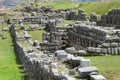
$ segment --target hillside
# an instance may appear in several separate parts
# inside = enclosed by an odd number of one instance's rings
[[[93,13],[91,12],[95,12],[100,15],[106,13],[110,10],[114,8],[119,8],[120,6],[120,1],[115,0],[117,1],[104,0],[106,1],[104,2],[92,2],[80,3],[76,3],[70,2],[72,3],[68,2],[60,2],[46,3],[47,2],[43,3],[38,3],[38,7],[47,6],[49,6],[55,9],[65,9],[72,8],[76,8],[76,11],[80,9],[82,9],[88,14]]]
[[[26,2],[30,2],[28,3],[34,2],[34,0],[30,1],[32,0],[0,0],[0,8],[5,8],[14,7],[16,4],[24,2],[22,3]],[[59,2],[64,2],[68,1],[77,2],[90,2],[101,1],[99,2],[104,1],[112,1],[110,0],[37,0],[40,2],[45,2],[43,1],[47,2],[45,1],[50,2],[54,2],[52,1]]]
[[[80,9],[86,10],[84,11],[89,14],[92,12],[96,12],[98,14],[102,14],[106,13],[110,10],[114,8],[119,8],[120,6],[120,1],[112,1],[108,2],[97,2],[89,3],[91,2],[85,3],[80,3],[78,8],[77,9],[77,10]]]

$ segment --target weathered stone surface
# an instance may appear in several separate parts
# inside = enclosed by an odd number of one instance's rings
[[[80,66],[78,67],[90,67],[91,65],[91,61],[88,59],[81,59],[80,62]]]
[[[90,75],[90,80],[106,80],[106,78],[104,76],[100,75]]]
[[[78,56],[83,55],[87,55],[87,52],[84,50],[79,50],[77,51],[77,55],[80,55]]]
[[[90,16],[90,21],[93,22],[97,22],[98,20],[98,15],[95,13],[91,13]]]
[[[36,40],[33,42],[33,46],[39,46],[39,44],[38,40]]]
[[[38,14],[36,12],[32,12],[31,15],[32,16],[36,16]]]
[[[119,13],[120,9],[113,9],[111,10],[106,14],[103,14],[101,17],[101,21],[100,22],[102,23],[98,24],[104,26],[108,26],[112,27],[113,25],[117,25],[115,26],[120,25],[119,18],[120,20]],[[120,27],[115,27],[118,28]]]
[[[84,67],[82,68],[78,68],[78,73],[80,78],[88,78],[89,74],[92,72],[98,72],[97,68],[95,67]]]
[[[73,57],[70,62],[71,66],[74,68],[79,66],[80,64],[81,59],[85,59],[82,57]]]
[[[68,47],[70,48],[66,48],[65,51],[68,53],[72,54],[77,53],[77,49],[76,51],[75,47]]]

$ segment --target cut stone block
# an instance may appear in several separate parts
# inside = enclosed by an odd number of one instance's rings
[[[55,52],[55,55],[58,57],[56,58],[63,59],[67,57],[67,53],[63,50],[59,50]]]
[[[103,76],[99,74],[100,75],[90,75],[90,80],[105,80],[107,79]]]
[[[88,78],[90,73],[93,72],[98,72],[98,69],[95,67],[85,67],[81,68],[78,68],[78,74],[80,78]]]
[[[75,48],[76,47],[68,47],[70,48],[66,48],[65,51],[68,53],[73,54],[77,52]]]
[[[82,57],[74,57],[72,58],[70,64],[71,62],[72,67],[78,67],[80,64],[81,59],[85,59]]]
[[[71,62],[70,60],[70,65],[71,63],[72,67],[78,67],[80,64],[80,60],[85,58],[81,57],[72,57]]]
[[[91,62],[90,59],[81,59],[80,62],[80,67],[90,67],[91,66]]]
[[[65,63],[66,62],[70,60],[75,57],[73,56],[75,55],[68,54],[66,55],[68,56],[63,59]]]

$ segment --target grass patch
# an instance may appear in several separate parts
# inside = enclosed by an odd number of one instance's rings
[[[63,24],[64,23],[65,24],[69,24],[74,22],[74,20],[64,20]]]
[[[12,38],[10,37],[10,33],[6,32],[7,37],[8,38],[3,40],[0,36],[0,80],[21,80],[21,78],[22,72],[21,74],[19,67],[22,66],[15,61],[17,61],[14,51],[14,47],[12,42]]]
[[[82,9],[88,14],[89,14],[93,12],[94,12],[100,15],[106,13],[110,10],[115,8],[119,8],[120,6],[120,0],[106,0],[103,2],[89,2],[81,3],[67,2],[68,1],[64,2],[40,2],[36,4],[38,5],[37,8],[40,7],[46,6],[44,7],[48,6],[46,7],[51,7],[56,10],[64,10],[66,9],[77,8],[74,10],[79,11],[77,10]],[[21,7],[22,9],[23,5],[24,4],[19,4],[17,7],[19,11]]]
[[[8,26],[9,27],[11,25],[4,24],[0,24],[0,29],[6,28]]]
[[[65,20],[61,23],[59,24],[62,26],[66,25],[64,24],[69,24],[74,22],[74,20]]]
[[[118,0],[113,1],[113,0],[112,1],[102,2],[93,2],[79,3],[81,4],[70,2],[58,2],[48,3],[46,2],[38,3],[38,7],[47,6],[51,7],[56,10],[67,9],[73,8],[76,7],[77,4],[79,6],[75,9],[78,11],[79,9],[83,9],[87,14],[89,14],[93,12],[94,12],[100,15],[106,13],[110,10],[114,8],[119,8],[120,6],[120,1]]]
[[[91,57],[86,57],[91,60],[92,64],[92,66],[96,66],[99,70],[101,74],[105,76],[107,79],[108,80],[120,80],[120,75],[119,77],[120,73],[120,56],[95,56]]]
[[[33,31],[30,31],[28,32],[32,37],[33,42],[35,40],[39,40],[37,41],[42,42],[42,33],[45,33],[45,30],[37,30]]]
[[[76,4],[72,2],[48,2],[50,3],[46,2],[41,2],[43,3],[39,3],[38,6],[38,7],[47,6],[51,7],[56,10],[67,9],[73,8]]]
[[[78,9],[76,10],[83,9],[87,14],[91,14],[89,13],[94,12],[100,15],[106,13],[110,10],[114,8],[119,8],[120,6],[120,1],[112,1],[108,2],[90,2],[84,3],[80,3]]]

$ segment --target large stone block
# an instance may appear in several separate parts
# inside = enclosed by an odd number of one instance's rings
[[[98,72],[98,69],[95,67],[85,67],[81,68],[78,68],[78,74],[80,78],[88,78],[90,73],[93,72]]]
[[[67,53],[63,50],[57,50],[55,53],[56,57],[60,59],[63,59],[67,57]]]
[[[100,75],[90,75],[90,80],[105,80],[107,79],[103,76],[99,74]]]
[[[78,67],[90,67],[91,66],[91,62],[90,59],[81,59],[80,62],[80,66]]]
[[[76,47],[68,47],[70,48],[66,48],[65,51],[68,53],[73,54],[77,52],[78,51],[74,48]]]
[[[74,67],[78,67],[80,64],[81,59],[85,59],[82,57],[73,57],[70,62],[71,66]]]
[[[71,54],[67,54],[67,55],[68,56],[63,59],[64,61],[65,62],[69,61],[73,58],[75,57],[75,56]]]

